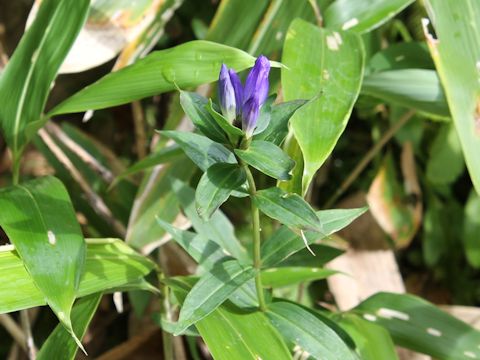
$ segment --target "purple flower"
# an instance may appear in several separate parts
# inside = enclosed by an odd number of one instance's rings
[[[268,77],[270,69],[270,64],[268,59],[263,55],[258,57],[253,68],[248,75],[245,84],[245,88],[243,88],[238,76],[233,69],[229,69],[223,64],[220,72],[219,81],[219,96],[221,109],[224,116],[230,121],[241,116],[242,122],[242,128],[245,132],[248,138],[252,136],[257,123],[260,110],[268,95],[269,87]]]
[[[232,123],[236,116],[236,109],[237,107],[235,87],[232,83],[230,72],[224,63],[222,65],[219,77],[218,94],[220,105],[221,110],[224,116]]]

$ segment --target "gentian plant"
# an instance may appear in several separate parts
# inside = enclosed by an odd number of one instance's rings
[[[201,334],[203,326],[208,326],[208,319],[226,306],[232,306],[239,311],[247,314],[266,313],[274,326],[278,325],[280,330],[284,328],[277,320],[284,317],[312,316],[299,306],[272,298],[272,288],[298,283],[299,279],[283,271],[281,267],[294,256],[304,256],[309,245],[348,224],[363,213],[364,209],[355,209],[344,212],[334,228],[324,228],[322,219],[339,216],[333,211],[315,212],[300,195],[283,191],[279,185],[258,190],[253,169],[281,183],[290,179],[295,163],[280,147],[288,131],[288,122],[293,113],[306,102],[302,100],[273,105],[275,96],[268,97],[270,62],[265,56],[259,56],[249,73],[243,86],[237,73],[223,64],[219,70],[218,93],[219,106],[195,93],[181,91],[181,105],[197,128],[197,133],[173,131],[161,131],[163,135],[174,140],[191,160],[204,172],[199,181],[195,192],[180,180],[174,180],[172,184],[183,208],[195,228],[200,227],[207,228],[223,222],[225,234],[230,232],[218,208],[231,197],[249,197],[251,208],[251,240],[245,247],[236,240],[232,241],[224,240],[229,235],[212,233],[209,239],[194,233],[178,229],[158,218],[159,223],[199,264],[198,276],[170,278],[166,281],[182,305],[177,324],[167,326],[164,319],[164,328],[170,328],[176,334],[189,334],[196,327]],[[261,234],[260,212],[283,225],[262,243]],[[330,270],[316,268],[308,270],[312,279],[322,279],[334,272]],[[216,341],[211,342],[204,336],[214,355]],[[339,344],[347,354],[351,353],[340,339]],[[288,350],[283,345],[276,352],[287,354]],[[321,320],[313,316],[311,320],[323,327]]]

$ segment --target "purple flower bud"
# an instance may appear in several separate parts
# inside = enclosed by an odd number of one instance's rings
[[[242,109],[242,129],[245,131],[247,138],[250,138],[253,134],[256,125],[260,107],[256,99],[252,97],[245,102]]]
[[[228,69],[225,64],[222,64],[219,77],[218,95],[221,109],[223,115],[231,122],[235,119],[237,110],[236,93],[234,85],[232,83],[230,73]],[[242,102],[238,103],[239,107]]]
[[[244,93],[243,87],[241,83],[241,81],[238,75],[233,69],[229,69],[229,72],[230,80],[233,86],[235,94],[236,109],[236,113],[237,117],[240,117],[242,109],[243,99],[243,91]]]
[[[257,101],[260,106],[264,103],[267,97],[269,89],[269,83],[268,78],[270,69],[270,65],[269,61],[265,56],[261,55],[257,59],[254,66],[250,72],[246,80],[244,92],[244,96],[245,102],[249,99],[254,97]]]
[[[267,58],[263,56],[258,57],[254,66],[247,77],[243,95],[244,97],[244,101],[242,109],[242,118],[243,122],[242,127],[246,132],[248,138],[252,135],[256,125],[260,107],[263,105],[268,95],[269,85],[268,77],[270,69],[270,64]]]

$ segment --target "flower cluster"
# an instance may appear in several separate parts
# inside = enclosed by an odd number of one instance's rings
[[[248,75],[244,88],[237,74],[233,69],[229,69],[223,63],[220,71],[218,91],[220,106],[223,114],[232,124],[236,118],[241,120],[243,129],[248,137],[251,137],[256,126],[259,113],[261,107],[264,103],[268,95],[269,85],[268,77],[270,69],[270,64],[268,59],[264,55],[257,58],[254,66]]]

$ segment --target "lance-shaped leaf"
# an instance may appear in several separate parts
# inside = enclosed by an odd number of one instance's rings
[[[71,336],[62,325],[57,325],[53,331],[42,346],[37,355],[37,360],[46,360],[57,359],[72,360],[75,358],[78,348]],[[73,329],[80,339],[83,338],[88,326],[94,315],[102,296],[102,293],[95,293],[79,300],[73,307],[71,316]]]
[[[303,198],[296,194],[292,193],[288,193],[276,187],[258,191],[257,191],[254,198],[254,202],[262,212],[271,217],[290,227],[302,230],[310,230],[324,233],[322,225],[314,210],[311,207]]]
[[[313,99],[301,108],[297,110],[290,120],[291,129],[303,153],[304,165],[302,188],[294,191],[305,193],[315,173],[330,154],[345,128],[358,95],[363,76],[364,60],[364,52],[361,38],[355,34],[324,29],[298,19],[292,22],[286,37],[282,60],[286,66],[281,73],[285,100],[308,99]]]
[[[44,296],[46,301],[67,329],[73,334],[70,319],[70,312],[77,292],[84,266],[86,251],[85,242],[67,192],[60,180],[53,177],[44,177],[20,185],[16,185],[0,190],[0,208],[4,209],[0,213],[0,224],[15,247],[31,277]]]
[[[418,352],[427,354],[435,358],[448,360],[465,359],[475,359],[480,357],[480,349],[478,345],[480,341],[480,332],[469,325],[440,310],[434,305],[422,299],[411,295],[387,293],[379,293],[367,299],[351,311],[366,319],[384,327],[388,330],[396,345],[408,348]]]
[[[41,117],[50,88],[59,68],[73,43],[85,20],[89,6],[89,0],[44,0],[38,12],[36,19],[22,38],[11,59],[4,70],[0,79],[0,123],[5,139],[13,154],[16,163],[25,145],[35,133],[44,123]]]
[[[304,282],[308,282],[316,280],[324,279],[337,273],[337,271],[333,270],[314,267],[290,266],[286,267],[270,268],[262,271],[261,274],[262,282],[263,286],[276,288],[279,287],[292,285]]]
[[[295,165],[295,162],[276,145],[269,142],[258,140],[254,140],[246,150],[235,149],[235,154],[248,164],[266,174],[267,175],[279,180],[289,180],[291,176],[290,172]]]
[[[48,115],[51,116],[61,114],[85,111],[91,109],[100,109],[114,106],[177,89],[193,87],[206,83],[212,82],[217,80],[221,64],[224,63],[238,71],[251,67],[255,61],[254,57],[238,49],[207,41],[198,40],[185,43],[172,48],[153,52],[142,59],[129,66],[105,76],[93,84],[83,89],[54,108]],[[272,66],[279,67],[278,63],[272,62]]]
[[[416,109],[421,112],[430,116],[444,118],[449,116],[449,109],[439,80],[437,74],[434,70],[420,69],[403,69],[399,70],[385,71],[366,76],[363,82],[362,89],[362,94],[369,95],[391,103]]]
[[[236,164],[237,162],[233,153],[224,146],[209,139],[204,136],[188,132],[178,131],[160,131],[159,133],[173,140],[184,150],[186,154],[202,171],[206,171],[211,166],[216,163],[223,163]]]
[[[176,334],[181,333],[191,325],[202,319],[209,314],[225,301],[232,293],[242,285],[255,276],[255,270],[250,266],[244,266],[235,260],[229,260],[217,265],[209,272],[203,275],[188,294],[180,311]]]
[[[180,103],[185,113],[190,119],[199,131],[214,141],[222,143],[226,141],[227,139],[222,129],[208,110],[209,102],[206,98],[196,93],[181,91],[180,94]]]
[[[175,194],[176,195],[183,210],[197,233],[208,239],[213,241],[219,245],[227,255],[231,255],[243,263],[250,263],[251,261],[246,250],[235,236],[234,227],[226,216],[220,211],[215,212],[212,216],[209,221],[205,221],[200,218],[195,207],[195,191],[183,182],[175,178],[171,185]]]
[[[325,323],[312,313],[295,304],[286,302],[275,302],[269,306],[267,314],[275,328],[282,334],[284,338],[299,346],[302,350],[308,352],[310,356],[317,359],[340,360],[353,360],[357,358],[337,333]]]
[[[238,164],[231,164],[220,163],[211,165],[203,175],[198,183],[195,195],[196,205],[197,211],[201,218],[208,220],[212,215],[229,197],[232,192],[243,184],[246,180],[246,175],[244,170]]]
[[[176,228],[170,224],[157,217],[157,222],[165,231],[169,233],[176,242],[201,266],[205,269],[210,269],[218,262],[223,259],[226,259],[226,255],[223,249],[219,245],[202,235]]]
[[[196,324],[196,326],[199,332],[215,359],[220,360],[253,360],[264,359],[287,360],[292,358],[282,338],[275,328],[271,324],[269,320],[265,314],[257,311],[253,312],[245,312],[238,308],[227,302]],[[259,342],[259,334],[261,334],[261,339]]]
[[[365,0],[361,1],[353,0],[336,0],[325,10],[324,17],[325,24],[328,28],[345,30],[350,29],[355,32],[362,33],[368,32],[385,23],[415,0]]]
[[[476,190],[480,195],[480,159],[478,155],[480,147],[480,84],[479,80],[480,56],[480,40],[479,36],[480,20],[480,2],[473,1],[427,0],[426,6],[434,25],[438,40],[434,39],[430,34],[426,33],[427,41],[446,95],[447,100],[462,147],[469,172]]]
[[[155,268],[155,264],[147,258],[137,253],[126,245],[124,241],[116,239],[87,239],[87,254],[84,270],[76,297],[83,297],[94,293],[107,291],[108,292],[121,288],[155,291],[147,282],[141,282],[143,278]],[[18,255],[11,245],[0,247],[0,272],[4,281],[0,289],[0,313],[6,313],[34,307],[46,305],[45,297],[36,285]]]
[[[266,267],[274,266],[278,264],[301,250],[305,248],[305,244],[302,240],[299,235],[290,230],[287,226],[282,226],[265,241],[262,245],[261,251],[262,255],[262,264]],[[317,215],[324,230],[324,234],[313,233],[307,232],[305,235],[308,245],[338,231],[347,226],[366,211],[366,208],[360,208],[358,209],[342,209],[318,211]],[[309,254],[311,258],[313,256]],[[321,253],[319,256],[322,257]]]
[[[222,128],[225,133],[229,134],[232,138],[236,138],[240,137],[244,135],[244,133],[241,129],[236,127],[232,124],[215,108],[213,103],[211,99],[210,100],[206,106],[207,111],[208,111],[215,120],[218,125]]]

